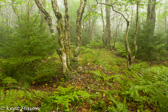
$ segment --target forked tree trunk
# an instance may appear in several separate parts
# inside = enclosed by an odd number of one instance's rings
[[[80,0],[80,4],[79,8],[77,12],[76,27],[76,36],[77,34],[76,42],[76,48],[74,54],[74,60],[77,64],[78,63],[80,51],[81,44],[82,34],[82,24],[81,24],[84,12],[87,2],[87,0],[84,0],[84,2],[83,4],[83,0]]]
[[[61,60],[62,65],[63,73],[65,77],[70,77],[68,76],[70,73],[70,71],[67,65],[67,61],[66,52],[64,40],[63,27],[64,27],[63,24],[62,15],[59,11],[58,13],[58,9],[57,0],[51,0],[53,10],[55,15],[57,19],[57,23],[58,37],[58,42],[60,46],[60,49],[57,48],[57,52]],[[52,21],[52,19],[49,13],[47,12],[39,1],[40,0],[35,0],[36,4],[41,12],[44,14],[44,17],[49,27],[52,37],[54,37],[54,31]]]
[[[58,7],[57,0],[51,0],[53,10],[55,15],[57,19],[57,26],[58,36],[58,40],[60,47],[60,51],[59,53],[61,54],[59,54],[61,57],[62,66],[63,70],[63,75],[64,73],[65,77],[69,77],[68,76],[70,73],[70,71],[68,67],[67,58],[66,43],[65,45],[66,41],[64,37],[64,27],[62,18],[62,14],[58,11]]]

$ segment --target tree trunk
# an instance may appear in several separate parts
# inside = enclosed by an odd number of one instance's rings
[[[67,0],[64,0],[65,12],[65,45],[67,57],[67,64],[69,67],[70,69],[70,64],[71,56],[70,58],[71,53],[70,55],[71,48],[70,37],[70,19],[68,9],[68,4]]]
[[[114,43],[113,48],[115,51],[116,49],[115,45],[116,47],[116,43],[118,36],[119,27],[121,24],[121,17],[118,21],[118,23],[116,27],[116,32],[115,30],[116,34],[115,37],[113,39]]]
[[[59,51],[60,54],[59,54],[61,58],[63,73],[65,77],[69,77],[70,73],[70,71],[68,67],[66,49],[66,41],[64,37],[64,27],[62,18],[62,14],[58,11],[58,7],[57,0],[51,0],[53,10],[55,15],[57,19],[57,26],[58,36],[58,40],[60,47],[60,51],[59,49],[60,53]]]
[[[126,43],[127,59],[127,68],[130,69],[131,69],[132,64],[132,60],[131,51],[129,45],[128,38],[129,26],[129,22],[130,21],[126,20],[127,22],[126,35],[125,39]]]
[[[101,17],[103,25],[103,33],[105,30],[105,25],[104,21],[103,8],[101,3]]]
[[[6,22],[7,26],[10,26],[9,19],[9,7],[8,0],[6,2]]]
[[[134,52],[133,59],[135,59],[136,53],[138,48],[136,43],[138,30],[139,16],[139,1],[137,1],[137,8],[136,12],[137,10],[136,15],[136,28],[134,38],[134,48],[135,48]]]
[[[21,25],[20,22],[20,17],[18,12],[14,4],[15,4],[15,0],[12,0],[12,8],[18,19],[19,23],[19,25]]]
[[[147,22],[148,30],[147,28],[148,32],[149,42],[147,43],[151,43],[151,38],[149,37],[152,37],[153,39],[154,35],[155,27],[156,15],[155,6],[156,0],[148,0],[147,16]],[[149,60],[151,57],[151,51],[149,48],[148,55]]]
[[[98,3],[98,1],[96,0],[97,4],[103,4],[107,6],[111,6],[113,11],[121,15],[125,20],[127,24],[126,30],[126,34],[125,38],[126,44],[127,58],[127,68],[130,69],[132,64],[132,60],[131,51],[129,45],[128,38],[129,26],[130,22],[129,21],[124,15],[124,14],[114,9],[114,8],[113,4],[103,3]]]
[[[45,21],[43,14],[44,13],[40,13],[41,17],[41,23],[39,24],[43,25]],[[42,5],[44,8],[45,10],[46,6],[46,0],[42,0]]]
[[[156,0],[148,0],[149,4],[148,2],[147,15],[147,20],[148,24],[150,27],[150,31],[153,36],[154,34],[155,27],[156,15],[155,6]]]
[[[45,19],[49,27],[50,31],[52,37],[54,37],[54,29],[52,25],[54,25],[52,23],[52,19],[50,15],[44,8],[40,2],[39,0],[35,0],[35,2],[39,9],[44,15],[44,19]]]
[[[69,77],[70,71],[67,64],[67,59],[65,45],[64,41],[63,26],[64,28],[63,24],[62,15],[59,11],[58,13],[58,9],[57,0],[51,0],[53,10],[55,15],[57,19],[57,23],[58,37],[58,42],[60,46],[60,49],[56,48],[57,50],[57,52],[61,60],[62,65],[62,69],[63,73],[66,78]],[[35,0],[36,4],[40,10],[44,15],[44,17],[49,27],[52,37],[54,37],[54,31],[52,21],[52,19],[49,13],[47,12],[39,1],[40,0]]]
[[[102,40],[103,44],[105,44],[105,40],[104,36],[105,32],[105,26],[104,17],[102,3],[101,6],[101,17],[103,25],[103,27]]]
[[[111,48],[111,27],[110,14],[110,9],[112,8],[108,8],[110,7],[106,5],[106,24],[105,33],[104,37],[105,35],[105,40],[104,44]],[[106,0],[106,4],[109,4],[110,2],[110,0]]]
[[[134,10],[134,6],[132,6],[131,13],[131,22],[130,26],[132,26],[133,22]]]
[[[0,11],[2,18],[2,23],[4,23],[4,16],[3,12],[2,7],[0,7]],[[0,5],[1,5],[1,4],[0,3]]]
[[[80,4],[79,8],[77,12],[76,27],[76,36],[77,34],[76,43],[76,47],[74,55],[74,61],[78,63],[79,59],[80,49],[81,45],[82,31],[82,24],[81,24],[84,12],[86,6],[87,0],[84,0],[84,4],[83,5],[83,0],[80,0]]]
[[[27,35],[28,33],[27,38],[30,39],[30,34],[29,36],[30,30],[30,0],[27,0],[27,23],[28,21],[27,28],[27,33],[28,31]]]

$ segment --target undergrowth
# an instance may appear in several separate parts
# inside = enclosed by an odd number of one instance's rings
[[[152,66],[145,62],[140,62],[133,65],[131,70],[126,69],[125,59],[111,54],[113,53],[108,51],[104,49],[97,49],[83,48],[81,61],[84,66],[96,66],[97,68],[93,70],[89,68],[87,73],[85,72],[79,76],[77,76],[81,79],[74,79],[75,81],[79,80],[81,85],[77,85],[70,83],[64,83],[64,81],[60,82],[63,83],[56,88],[55,87],[55,91],[50,92],[46,92],[33,90],[28,90],[20,88],[15,88],[11,89],[13,86],[17,87],[19,82],[12,78],[4,76],[2,71],[0,74],[0,81],[1,85],[9,87],[1,90],[0,101],[0,106],[8,105],[11,106],[34,106],[39,107],[41,112],[52,111],[58,111],[73,112],[84,111],[83,108],[88,110],[88,112],[93,111],[102,112],[106,111],[111,112],[127,112],[131,111],[144,112],[151,112],[155,111],[162,112],[166,112],[168,109],[168,68],[164,66]],[[35,77],[34,80],[40,79],[40,75],[44,78],[43,80],[48,77],[47,75],[56,66],[52,60],[57,56],[51,56],[47,58],[49,62],[45,62],[37,67],[37,69],[46,70],[46,71],[37,72],[37,74],[40,74],[38,78]],[[48,70],[44,67],[48,65],[52,68]],[[58,68],[54,70],[57,72]],[[78,88],[75,86],[79,86]]]

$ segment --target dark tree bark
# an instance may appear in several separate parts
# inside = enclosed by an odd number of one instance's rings
[[[27,22],[28,20],[27,28],[27,33],[28,31],[27,35],[28,34],[27,37],[29,40],[30,38],[30,34],[29,36],[30,28],[30,0],[28,0],[27,3],[27,8],[26,6],[27,10]],[[29,53],[30,55],[30,52]]]
[[[105,45],[109,47],[111,50],[111,25],[110,16],[111,18],[110,13],[111,13],[110,10],[111,8],[107,5],[106,6],[106,22],[105,33],[104,37],[105,35],[104,43],[103,41],[104,45]],[[110,0],[106,0],[106,4],[111,4],[110,3]]]
[[[156,13],[155,6],[156,0],[148,0],[147,16],[147,23],[148,29],[147,27],[148,33],[148,37],[153,37],[152,38],[154,37],[155,25],[156,17]],[[149,60],[151,57],[151,51],[149,48],[148,55]],[[150,44],[151,42],[151,38],[149,38],[148,42],[149,41]]]
[[[156,8],[155,10],[156,4],[155,6],[156,0],[148,0],[148,4],[147,13],[147,20],[148,24],[150,27],[151,34],[154,35],[155,26],[156,16]]]

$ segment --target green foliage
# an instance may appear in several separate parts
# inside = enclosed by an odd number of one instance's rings
[[[121,94],[125,97],[128,99],[126,100],[138,102],[139,105],[143,106],[143,103],[144,105],[146,101],[149,104],[154,104],[157,108],[158,106],[159,110],[157,110],[162,112],[167,110],[168,108],[168,99],[167,95],[168,87],[168,68],[163,66],[160,67],[159,66],[153,67],[145,69],[145,68],[140,71],[142,72],[137,72],[132,74],[133,78],[132,76],[131,81],[125,76],[119,77],[115,80],[120,83],[121,89]]]
[[[46,100],[42,105],[43,111],[46,111],[44,110],[48,111],[48,109],[51,110],[56,108],[57,109],[60,111],[62,110],[63,111],[70,111],[69,107],[70,103],[72,105],[78,105],[86,99],[90,97],[90,94],[84,91],[79,90],[75,90],[74,87],[69,87],[65,88],[60,86],[56,89],[58,90],[55,92],[50,96],[45,99]],[[79,104],[77,103],[78,101],[79,103]]]
[[[94,52],[92,49],[83,47],[82,51],[81,52],[83,55],[84,53],[83,60],[83,64],[86,65],[89,63],[95,63],[99,60],[101,52],[100,54],[100,52],[95,50]]]
[[[139,71],[146,68],[149,68],[149,64],[145,62],[140,62],[138,63],[133,65],[132,68],[134,71]]]
[[[150,22],[146,22],[144,23],[143,24],[143,28],[142,26],[141,28],[139,24],[137,39],[137,47],[138,45],[137,57],[139,57],[144,60],[163,60],[166,55],[167,51],[166,53],[166,37],[167,39],[165,32],[162,31],[165,31],[160,29],[163,29],[159,27],[159,29],[155,30],[155,32],[153,36],[152,29],[153,25],[150,25]],[[133,42],[135,30],[135,24],[133,24],[130,29],[129,34],[129,39],[131,50],[132,48],[132,53],[134,53],[134,44]]]
[[[9,35],[10,37],[13,31],[12,28],[8,27],[7,25],[1,24],[0,23],[1,28],[0,26],[0,59],[2,56],[2,50],[3,46],[2,48],[4,42],[8,40],[7,39],[9,38]]]
[[[92,71],[93,74],[94,72],[94,77],[96,78],[100,78],[104,80],[104,81],[108,81],[116,76],[111,75],[113,76],[111,76],[101,73],[100,71]]]
[[[40,82],[45,81],[49,81],[53,76],[54,78],[56,74],[60,68],[61,65],[58,63],[58,64],[52,61],[47,61],[44,63],[42,63],[38,66],[37,67],[35,73],[35,77],[31,77],[31,75],[29,78],[34,81]]]
[[[116,48],[119,53],[119,55],[124,56],[128,55],[127,54],[125,44],[124,38],[120,39],[116,44]]]
[[[10,77],[6,77],[2,80],[2,84],[5,85],[10,84],[8,85],[13,84],[17,84],[18,82],[14,79]]]
[[[92,104],[92,108],[93,110],[97,110],[99,112],[107,110],[105,109],[107,108],[105,103],[104,100],[100,100]]]
[[[91,41],[90,42],[90,43],[86,45],[87,47],[92,48],[103,48],[103,44],[101,40],[96,39]]]
[[[110,98],[109,98],[114,104],[115,105],[117,106],[110,106],[108,107],[108,111],[117,112],[128,112],[127,109],[126,102],[125,98],[123,103],[120,101],[114,98],[110,95]]]
[[[5,91],[1,90],[0,93],[0,106],[3,107],[1,106],[16,107],[35,107],[35,106],[37,107],[38,106],[37,103],[40,103],[41,99],[46,96],[46,93],[44,92],[34,91],[28,92],[30,91],[18,90],[9,90]]]
[[[5,36],[7,36],[6,40],[3,40],[0,44],[2,46],[0,50],[0,56],[3,58],[0,60],[0,64],[5,75],[14,78],[18,81],[31,81],[31,78],[36,78],[40,76],[37,76],[38,72],[43,69],[37,67],[42,64],[44,66],[43,62],[48,55],[52,53],[53,53],[55,45],[53,40],[48,32],[47,28],[46,30],[46,25],[41,23],[42,20],[40,19],[39,15],[35,14],[33,14],[29,17],[32,19],[27,19],[27,15],[22,15],[23,19],[17,22],[19,23],[12,29],[13,32],[9,35],[5,34],[1,36],[7,35]],[[45,68],[49,67],[51,66],[45,66],[47,67]]]

